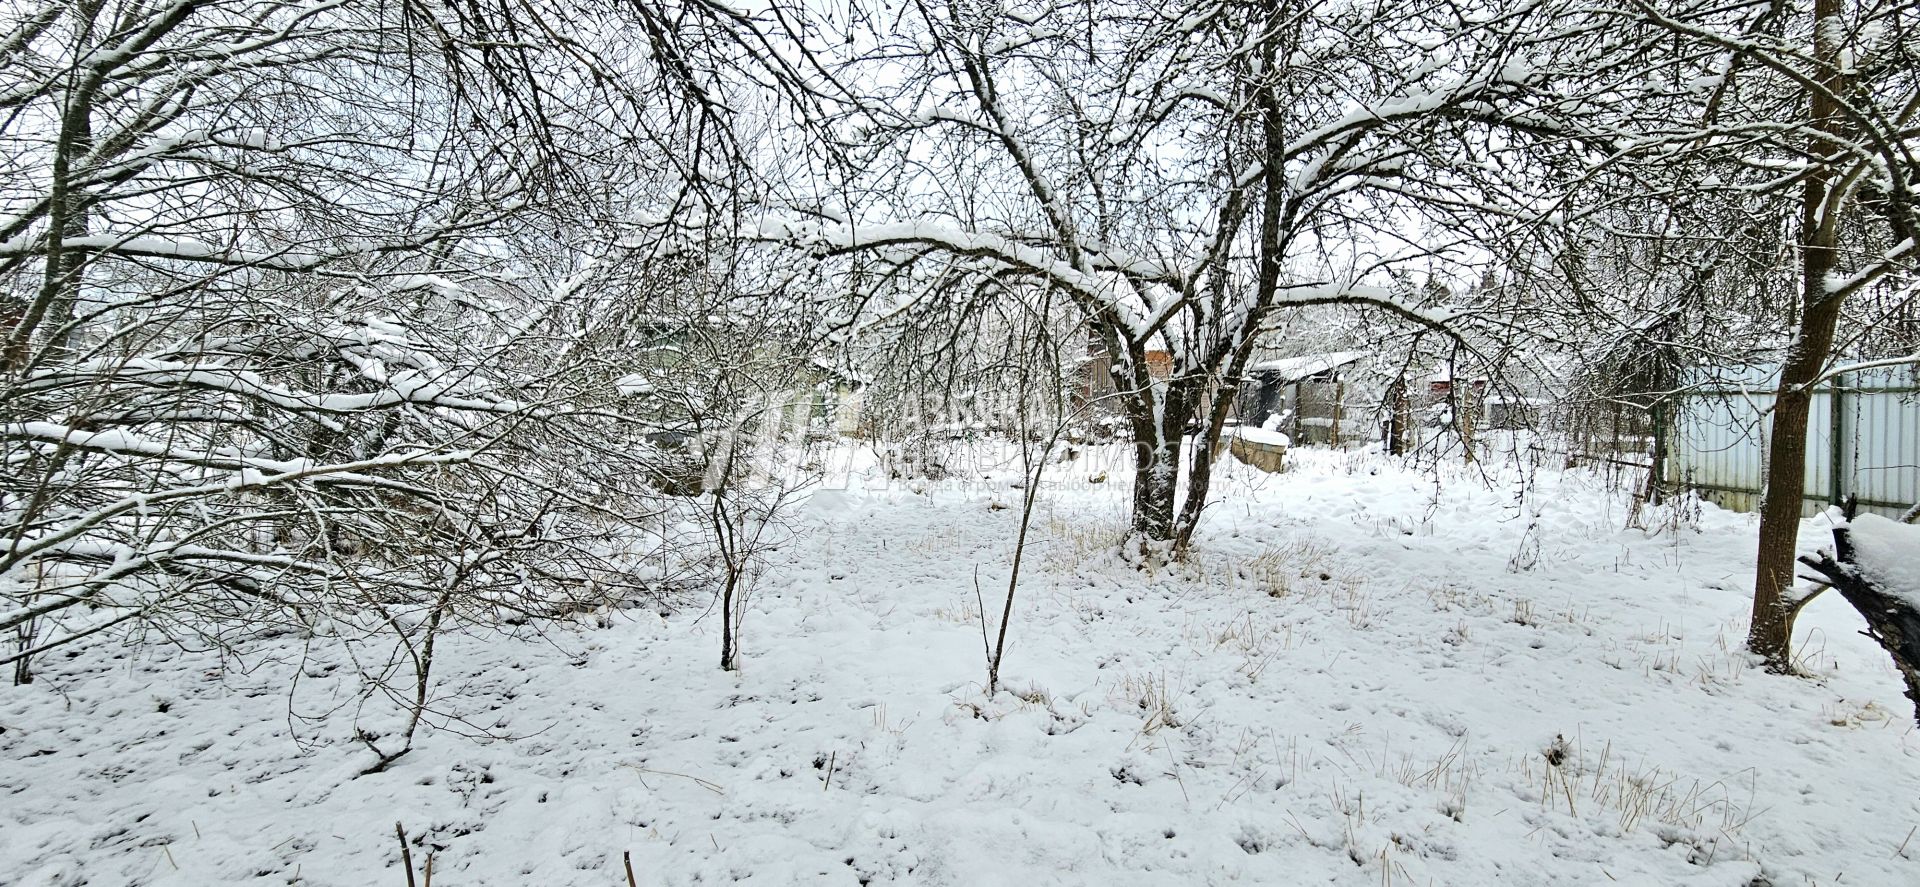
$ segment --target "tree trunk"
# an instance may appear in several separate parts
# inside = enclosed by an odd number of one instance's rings
[[[735,590],[738,584],[738,572],[729,564],[727,568],[721,598],[721,614],[722,632],[720,666],[724,671],[733,671],[737,669],[737,638],[734,631],[735,621]]]
[[[1194,447],[1188,474],[1188,492],[1175,527],[1174,555],[1182,558],[1191,545],[1192,539],[1209,494],[1212,471],[1220,450],[1219,443],[1225,423],[1240,389],[1257,337],[1249,337],[1228,355],[1223,375],[1205,380],[1202,394],[1211,396],[1195,397],[1196,402],[1205,401],[1209,406],[1202,417],[1205,421]]]
[[[1164,545],[1175,540],[1175,522],[1182,443],[1186,424],[1192,416],[1193,406],[1183,386],[1169,384],[1149,390],[1137,400],[1140,407],[1131,418],[1135,434],[1135,478],[1131,532],[1147,545]]]
[[[1828,359],[1843,300],[1827,292],[1827,279],[1836,268],[1840,207],[1831,204],[1832,166],[1816,162],[1804,184],[1801,218],[1801,325],[1785,357],[1776,394],[1762,496],[1749,650],[1763,657],[1769,670],[1782,673],[1791,669],[1790,645],[1794,618],[1785,596],[1795,577],[1795,560],[1805,483],[1806,437],[1812,391]],[[1835,134],[1840,126],[1840,108],[1829,94],[1844,91],[1844,78],[1837,63],[1840,55],[1838,20],[1843,6],[1842,0],[1816,0],[1814,49],[1823,90],[1812,91],[1810,113],[1814,133],[1808,147],[1814,158],[1830,158],[1840,149]]]
[[[1650,431],[1652,438],[1645,496],[1645,501],[1650,505],[1658,506],[1664,502],[1666,477],[1665,467],[1668,460],[1667,406],[1661,401],[1656,401],[1649,408]]]
[[[1407,452],[1407,440],[1411,417],[1406,380],[1403,374],[1393,381],[1386,436],[1389,455],[1402,456]]]
[[[20,369],[32,360],[33,340],[40,329],[47,328],[46,349],[49,356],[57,355],[64,349],[76,305],[87,255],[83,249],[64,245],[87,236],[90,228],[91,201],[81,181],[83,171],[74,169],[75,162],[83,160],[93,148],[92,105],[100,80],[89,75],[83,83],[65,96],[52,163],[48,207],[49,235],[42,282],[39,291],[23,305],[9,310],[8,342],[0,352],[0,368]],[[89,26],[99,10],[99,3],[83,5],[84,20]]]
[[[31,657],[27,654],[33,649],[36,635],[36,620],[29,619],[21,623],[16,629],[17,648],[20,654],[14,663],[13,682],[16,686],[33,684],[34,676],[31,667]]]
[[[1182,558],[1191,545],[1193,535],[1209,494],[1212,471],[1219,451],[1217,444],[1223,431],[1225,419],[1231,408],[1231,397],[1218,396],[1204,417],[1205,421],[1200,435],[1192,446],[1188,476],[1188,490],[1175,527],[1173,554]]]

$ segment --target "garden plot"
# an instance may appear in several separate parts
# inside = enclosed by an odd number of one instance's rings
[[[1000,613],[1019,510],[1018,470],[983,464],[938,483],[888,482],[859,473],[807,501],[750,597],[739,673],[718,670],[718,626],[702,605],[582,615],[576,625],[535,638],[493,633],[448,638],[429,731],[414,752],[375,774],[356,730],[390,730],[400,717],[386,699],[355,696],[350,664],[290,637],[246,658],[104,643],[45,662],[40,683],[0,692],[0,885],[405,885],[398,822],[416,870],[432,855],[435,885],[624,885],[623,853],[640,885],[799,884],[1899,885],[1920,882],[1920,743],[1892,668],[1841,600],[1819,600],[1802,619],[1805,678],[1767,676],[1741,652],[1751,568],[1751,518],[1714,510],[1627,530],[1627,503],[1587,475],[1459,467],[1424,473],[1375,456],[1294,450],[1286,474],[1231,468],[1189,563],[1140,571],[1116,557],[1127,476],[1095,452],[1050,472],[1037,509],[998,694],[986,696],[981,611]],[[1826,537],[1808,520],[1809,548]]]

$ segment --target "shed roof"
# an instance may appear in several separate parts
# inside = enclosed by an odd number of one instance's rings
[[[1307,378],[1329,370],[1352,364],[1367,356],[1368,352],[1360,351],[1341,351],[1284,358],[1260,362],[1251,367],[1251,371],[1275,374],[1287,380],[1295,380]]]

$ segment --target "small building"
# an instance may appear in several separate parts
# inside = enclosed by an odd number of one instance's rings
[[[1428,414],[1428,424],[1436,426],[1448,424],[1453,410],[1461,410],[1468,427],[1498,430],[1520,430],[1536,427],[1543,412],[1553,405],[1551,399],[1522,392],[1539,390],[1509,379],[1496,386],[1487,375],[1455,379],[1450,365],[1442,364],[1426,380],[1424,404]]]
[[[1256,363],[1245,372],[1234,408],[1242,424],[1284,432],[1295,445],[1321,444],[1334,446],[1373,439],[1379,429],[1374,419],[1380,391],[1361,371],[1368,351],[1342,351],[1282,358]]]
[[[1090,342],[1085,356],[1079,361],[1072,393],[1073,409],[1083,411],[1087,418],[1085,432],[1096,438],[1106,438],[1129,433],[1123,405],[1118,395],[1122,388],[1113,371],[1113,355],[1096,342]],[[1149,375],[1157,383],[1172,377],[1173,361],[1170,353],[1161,349],[1152,349],[1145,352],[1144,357]]]
[[[1121,409],[1114,399],[1120,388],[1113,374],[1113,355],[1096,343],[1090,343],[1085,357],[1080,361],[1075,396],[1080,405],[1094,405],[1096,412],[1117,414]],[[1163,381],[1171,377],[1173,366],[1172,354],[1164,350],[1153,349],[1145,352],[1144,356],[1149,374],[1154,381]]]
[[[796,381],[810,384],[814,394],[812,418],[817,425],[837,436],[858,436],[864,431],[864,401],[868,380],[838,364],[816,357],[809,361],[810,378],[803,378]]]

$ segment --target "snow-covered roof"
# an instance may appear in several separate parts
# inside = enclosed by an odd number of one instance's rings
[[[1251,369],[1256,372],[1273,373],[1289,380],[1303,379],[1326,371],[1353,363],[1367,356],[1368,352],[1360,351],[1343,351],[1290,357],[1256,363]]]
[[[841,364],[824,358],[815,356],[807,358],[812,366],[835,377],[859,387],[864,387],[871,384],[871,380],[863,374]]]
[[[1292,445],[1291,438],[1286,434],[1277,430],[1273,430],[1248,426],[1241,426],[1235,430],[1235,436],[1253,443],[1275,446],[1288,447]]]

